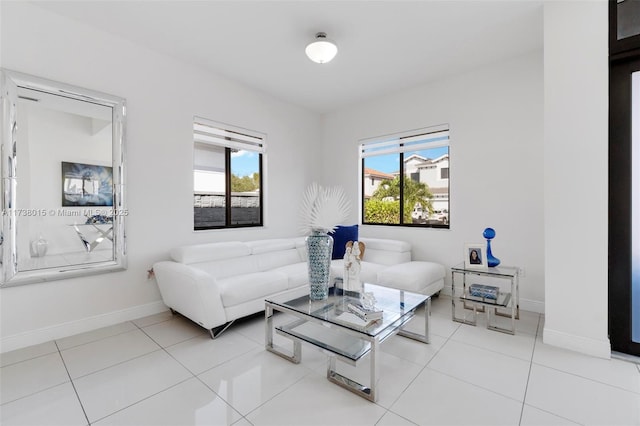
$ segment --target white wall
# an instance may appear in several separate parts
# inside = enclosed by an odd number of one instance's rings
[[[328,114],[324,118],[323,154],[327,172],[323,180],[330,184],[343,184],[350,198],[358,199],[358,140],[418,128],[449,123],[451,137],[450,154],[451,230],[373,226],[361,226],[361,235],[403,239],[412,242],[414,259],[437,261],[449,267],[463,261],[462,251],[465,242],[483,242],[482,231],[489,225],[498,233],[492,244],[492,252],[506,265],[516,265],[525,269],[525,276],[521,281],[521,306],[527,310],[543,311],[544,304],[543,137],[543,52],[536,51],[508,61],[465,72],[434,83],[418,87]],[[353,212],[352,223],[358,223],[358,213]]]
[[[607,304],[608,232],[608,46],[608,5],[606,1],[590,2],[547,2],[544,7],[544,87],[545,128],[544,132],[545,246],[545,275],[546,317],[543,342],[603,357],[610,357],[610,345],[607,332],[608,314]]]
[[[358,197],[357,139],[444,123],[451,124],[451,230],[437,230],[363,226],[362,235],[406,239],[414,245],[414,258],[437,260],[448,266],[461,262],[464,242],[482,242],[481,232],[487,225],[497,229],[492,251],[506,264],[524,266],[526,275],[521,284],[523,308],[546,312],[544,342],[600,356],[608,356],[607,317],[607,4],[603,2],[548,2],[544,8],[544,52],[533,52],[512,60],[450,76],[444,80],[348,108],[320,117],[277,101],[216,76],[32,6],[16,2],[0,2],[0,66],[125,97],[128,102],[128,200],[131,213],[127,227],[130,268],[123,272],[0,290],[1,352],[164,309],[154,282],[145,280],[145,271],[154,261],[166,257],[169,247],[195,242],[293,235],[296,211],[288,208],[314,177],[327,184],[342,184],[353,199]],[[268,134],[266,218],[269,225],[262,230],[193,233],[191,201],[191,122],[193,114],[263,132]]]
[[[169,249],[177,245],[200,242],[290,236],[296,233],[296,210],[292,209],[308,183],[318,177],[319,165],[311,160],[318,157],[314,151],[319,144],[320,120],[316,114],[284,103],[200,69],[158,54],[112,35],[105,33],[23,2],[0,2],[0,65],[6,68],[123,97],[127,99],[127,179],[126,196],[130,213],[127,219],[127,241],[129,267],[126,271],[81,278],[0,289],[0,318],[1,352],[164,310],[155,282],[146,278],[146,271],[156,261],[167,258]],[[259,230],[193,232],[192,187],[192,121],[194,115],[267,133],[265,218],[267,226]]]

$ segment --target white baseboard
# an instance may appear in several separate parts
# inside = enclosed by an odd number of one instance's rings
[[[545,303],[540,301],[520,298],[520,308],[525,311],[533,312],[543,314],[545,313]]]
[[[545,303],[541,301],[520,298],[519,304],[521,310],[543,314],[545,313]],[[444,285],[446,286],[441,290],[441,294],[451,297],[451,286]],[[462,287],[456,287],[456,294],[460,294],[462,291]]]
[[[611,359],[611,347],[609,339],[599,340],[579,336],[551,329],[545,326],[543,333],[543,342],[547,344],[578,352],[600,358]]]
[[[162,301],[159,301],[150,303],[112,312],[43,328],[9,336],[3,336],[0,342],[0,352],[6,352],[42,343],[109,326],[143,317],[166,311],[168,309]]]

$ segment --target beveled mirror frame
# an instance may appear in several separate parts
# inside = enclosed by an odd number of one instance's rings
[[[1,190],[2,227],[0,231],[0,243],[2,270],[0,274],[0,287],[5,287],[102,273],[127,269],[126,248],[125,219],[128,212],[125,203],[125,125],[126,107],[124,98],[118,97],[5,69],[0,69],[0,98],[2,113],[0,132],[1,142],[0,148]],[[20,174],[20,143],[17,132],[19,111],[18,104],[18,88],[31,89],[84,102],[88,102],[112,108],[112,121],[113,213],[113,256],[111,260],[87,263],[83,263],[21,271],[18,266],[19,254],[17,232],[17,194],[16,187]]]

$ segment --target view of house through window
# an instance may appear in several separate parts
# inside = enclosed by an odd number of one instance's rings
[[[360,155],[362,163],[362,224],[377,224],[449,228],[449,126],[438,126],[362,141],[360,148]]]
[[[196,117],[194,121],[194,229],[199,230],[231,227],[262,226],[262,155],[265,149],[264,136],[259,133],[220,124]]]

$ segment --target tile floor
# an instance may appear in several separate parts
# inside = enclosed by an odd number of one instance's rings
[[[371,403],[326,381],[326,355],[303,345],[303,361],[298,366],[264,350],[264,322],[258,315],[236,324],[216,340],[211,340],[207,332],[180,316],[168,312],[0,355],[0,424],[5,425],[267,425],[640,425],[640,365],[625,361],[597,359],[546,345],[541,342],[543,316],[522,311],[515,337],[484,329],[481,321],[477,327],[451,322],[451,300],[444,296],[433,300],[431,323],[432,344],[426,345],[396,335],[381,346],[379,402]],[[368,369],[366,361],[357,367],[345,366],[345,371],[359,379]],[[276,335],[276,343],[284,345],[287,341]],[[418,317],[409,326],[420,324]],[[285,321],[284,314],[275,321]]]

